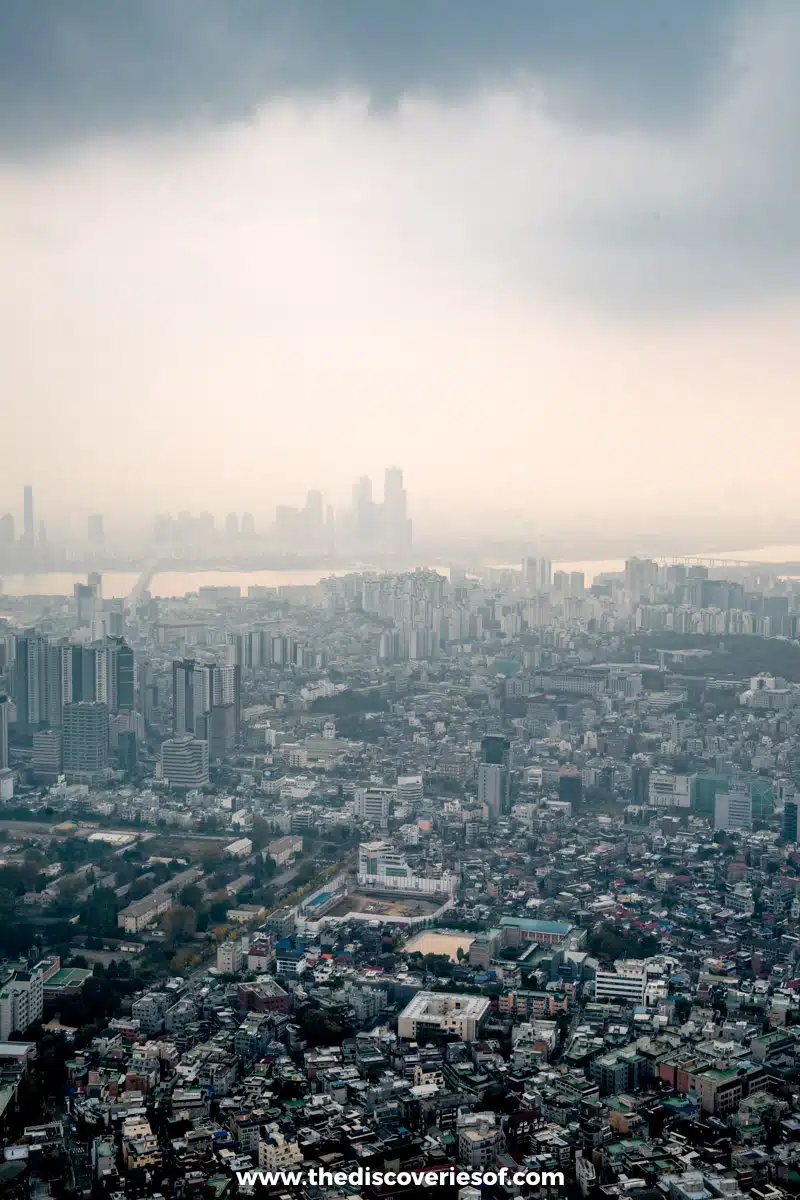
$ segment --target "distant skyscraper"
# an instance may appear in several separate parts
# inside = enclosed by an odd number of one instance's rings
[[[74,596],[76,604],[78,628],[91,628],[98,608],[99,602],[98,588],[96,584],[89,582],[85,584],[76,581],[74,585]]]
[[[353,508],[356,536],[362,540],[371,539],[375,533],[375,507],[372,491],[372,480],[367,476],[362,476],[353,487]]]
[[[569,594],[573,597],[583,597],[585,590],[585,577],[583,572],[577,571],[572,571],[569,576]]]
[[[238,539],[239,533],[239,523],[237,513],[229,513],[226,518],[225,523],[225,532],[227,540],[234,540]]]
[[[46,723],[53,728],[61,728],[63,704],[73,700],[72,683],[73,646],[65,641],[48,643],[46,650]]]
[[[255,536],[255,521],[252,513],[246,512],[242,515],[241,528],[242,537],[251,538]]]
[[[15,524],[13,514],[7,513],[0,517],[0,548],[13,546],[15,536]]]
[[[626,589],[630,591],[634,600],[639,601],[647,592],[649,588],[658,582],[658,564],[653,560],[635,557],[625,561],[625,579]]]
[[[403,473],[400,468],[390,467],[385,471],[384,492],[384,530],[387,541],[392,550],[399,553],[408,552],[411,544],[411,524],[407,515],[407,494],[403,484]]]
[[[92,514],[88,517],[87,526],[87,533],[89,542],[94,546],[98,548],[102,547],[104,543],[104,524],[102,514]]]
[[[190,659],[173,661],[173,731],[176,736],[190,734],[207,741],[208,733],[208,721],[212,706],[212,691],[211,670],[209,666]]]
[[[318,490],[312,490],[307,493],[306,506],[304,512],[304,520],[307,534],[311,540],[319,540],[323,527],[324,504],[322,492]]]
[[[16,705],[18,725],[26,727],[36,726],[46,719],[45,675],[47,643],[34,630],[16,637],[15,660],[12,676],[13,696]]]
[[[793,843],[797,843],[800,839],[798,835],[799,831],[799,825],[800,801],[794,800],[786,800],[784,810],[783,829],[782,831],[784,840]]]
[[[23,496],[23,531],[22,540],[25,547],[32,551],[34,545],[35,535],[33,490],[31,485],[25,485]]]
[[[8,742],[9,708],[8,696],[4,693],[0,693],[0,771],[8,768],[9,761]]]
[[[62,745],[63,769],[66,774],[94,774],[104,771],[109,765],[109,708],[103,703],[82,701],[63,705],[63,741]]]
[[[241,718],[241,665],[214,665],[210,668],[211,672],[211,709],[232,706],[235,731],[237,737]]]
[[[551,586],[552,576],[552,562],[546,558],[532,556],[523,559],[522,566],[524,580],[527,585],[535,590],[542,590],[547,589]]]
[[[487,735],[481,741],[481,759],[478,772],[478,801],[488,807],[490,819],[495,820],[510,808],[510,741],[501,735]]]

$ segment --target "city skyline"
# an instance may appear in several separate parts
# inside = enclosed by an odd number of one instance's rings
[[[436,520],[458,519],[465,527],[515,511],[572,521],[586,514],[624,525],[633,495],[642,520],[770,515],[800,501],[792,453],[800,421],[790,382],[800,372],[797,343],[796,215],[790,205],[800,13],[787,3],[617,4],[598,22],[586,3],[555,12],[516,2],[508,25],[496,30],[478,3],[463,9],[458,39],[436,6],[418,28],[410,12],[370,24],[348,7],[305,5],[289,38],[272,4],[218,24],[211,0],[198,8],[173,0],[174,25],[146,3],[131,16],[137,52],[102,3],[58,12],[63,37],[48,38],[48,20],[21,16],[5,38],[0,166],[5,260],[0,385],[15,427],[33,429],[7,463],[6,485],[15,493],[34,479],[44,512],[78,506],[116,519],[143,509],[208,508],[209,481],[229,511],[255,511],[259,489],[274,503],[297,502],[312,480],[338,498],[358,474],[390,459],[402,462],[417,503]],[[36,95],[16,65],[40,54],[53,91]],[[80,70],[66,47],[82,45]]]

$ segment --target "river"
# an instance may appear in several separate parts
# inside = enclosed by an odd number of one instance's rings
[[[296,586],[312,586],[330,575],[340,576],[367,568],[362,565],[345,568],[297,568],[254,570],[249,571],[212,569],[192,571],[168,570],[156,574],[150,584],[150,593],[157,597],[181,597],[202,587],[221,586],[238,586],[245,597],[250,586],[273,588]],[[53,572],[37,574],[9,574],[2,578],[2,593],[9,596],[41,595],[52,596],[72,596],[75,581],[86,579],[85,573]],[[773,545],[739,550],[711,551],[698,557],[769,563],[800,561],[800,545]],[[626,560],[619,558],[598,560],[553,561],[553,570],[583,571],[588,586],[598,574],[623,571]],[[129,596],[139,576],[135,571],[112,571],[102,572],[104,598],[119,598]],[[436,565],[436,569],[447,574],[447,568]]]

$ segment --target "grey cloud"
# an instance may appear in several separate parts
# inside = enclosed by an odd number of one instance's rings
[[[0,147],[7,153],[33,152],[89,136],[174,127],[189,122],[223,122],[246,118],[271,97],[354,89],[366,92],[377,106],[393,106],[400,97],[415,90],[447,96],[529,74],[539,83],[553,112],[565,120],[612,125],[673,127],[696,115],[729,72],[730,35],[744,0],[419,0],[0,0]]]

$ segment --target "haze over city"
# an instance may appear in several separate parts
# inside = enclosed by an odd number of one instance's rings
[[[352,480],[401,463],[420,535],[447,528],[503,535],[505,522],[542,528],[697,532],[698,519],[729,543],[791,539],[799,494],[794,453],[798,432],[798,217],[794,197],[800,13],[793,3],[676,2],[548,5],[510,3],[499,17],[483,4],[395,6],[381,15],[361,4],[244,5],[146,0],[128,9],[98,3],[9,5],[0,46],[0,203],[4,286],[0,298],[0,393],[15,452],[4,463],[0,510],[18,508],[23,484],[31,483],[54,531],[83,531],[88,513],[103,512],[109,528],[142,528],[161,510],[251,511],[263,528],[279,504],[302,505],[310,488],[338,506],[348,502]]]
[[[441,1188],[445,1200],[795,1200],[800,1192],[800,344],[800,2],[789,0],[0,0],[0,1100],[0,1200],[413,1200]]]

